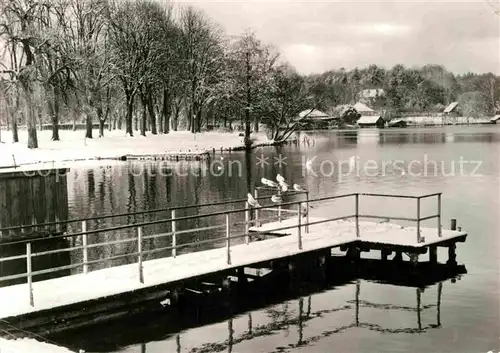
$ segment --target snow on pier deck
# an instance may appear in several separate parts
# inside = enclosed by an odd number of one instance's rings
[[[10,318],[91,301],[115,295],[129,293],[154,286],[176,282],[233,269],[291,256],[306,252],[337,247],[359,241],[375,242],[416,247],[422,247],[467,235],[461,232],[442,229],[442,237],[438,237],[437,229],[421,228],[421,236],[425,237],[425,242],[417,243],[416,228],[406,228],[390,223],[359,222],[360,237],[356,236],[355,221],[339,220],[318,224],[309,225],[309,232],[305,233],[305,226],[301,226],[302,250],[298,246],[298,228],[276,231],[283,235],[289,235],[247,244],[231,245],[230,249],[231,263],[227,264],[227,247],[202,251],[166,258],[144,261],[143,266],[144,283],[139,282],[139,268],[137,263],[93,271],[86,274],[80,274],[42,281],[33,283],[34,307],[30,306],[28,298],[28,284],[14,285],[0,288],[0,319]],[[266,224],[259,227],[252,227],[249,231],[269,232],[277,228],[297,225],[297,217],[285,220]],[[310,224],[324,219],[310,217]]]
[[[354,220],[350,219],[327,222],[325,218],[309,217],[309,223],[323,222],[325,223],[314,224],[308,225],[310,233],[314,234],[318,233],[323,233],[325,237],[333,237],[337,239],[341,238],[347,240],[381,244],[417,248],[421,248],[459,238],[466,236],[466,232],[442,229],[442,235],[439,237],[437,228],[420,228],[420,235],[424,241],[417,242],[417,227],[404,227],[394,223],[386,222],[378,222],[359,221],[360,238],[356,238],[356,224]],[[280,221],[265,223],[258,227],[252,227],[248,230],[252,232],[257,232],[280,235],[291,235],[295,240],[298,235],[298,228],[287,228],[297,226],[298,222],[296,217]],[[310,235],[304,232],[305,226],[302,226],[302,234],[304,240]]]

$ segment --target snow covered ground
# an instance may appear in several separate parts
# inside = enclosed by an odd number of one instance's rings
[[[94,271],[87,274],[80,274],[33,283],[34,307],[29,305],[29,294],[27,283],[0,288],[0,303],[9,303],[0,307],[0,319],[91,300],[188,278],[216,272],[226,269],[239,267],[274,259],[288,257],[302,252],[334,247],[360,239],[379,242],[421,246],[437,241],[452,238],[465,233],[443,230],[443,237],[438,239],[436,229],[422,228],[422,235],[426,237],[426,243],[416,244],[416,232],[415,228],[406,230],[397,225],[386,223],[360,222],[361,238],[356,237],[354,221],[337,221],[321,224],[311,225],[308,233],[302,232],[303,249],[299,250],[297,229],[286,230],[292,235],[267,240],[231,246],[231,264],[227,265],[227,248],[221,248],[185,254],[179,256],[152,260],[143,262],[144,284],[139,283],[138,263]],[[295,225],[298,220],[292,218],[281,222],[281,227]],[[277,222],[263,226],[260,230],[277,228]],[[325,219],[311,217],[310,222],[320,221]]]
[[[243,146],[243,137],[238,136],[238,133],[210,132],[205,132],[198,134],[194,134],[184,131],[172,132],[164,134],[141,136],[137,133],[132,137],[127,136],[123,130],[106,131],[104,138],[98,138],[98,130],[93,132],[94,139],[84,139],[85,132],[81,130],[77,131],[60,130],[60,141],[51,141],[51,131],[38,131],[39,148],[31,150],[27,148],[27,132],[20,129],[19,134],[20,143],[12,143],[12,136],[10,132],[2,131],[2,143],[0,143],[0,167],[13,165],[15,159],[16,164],[77,160],[103,158],[115,158],[129,154],[136,155],[146,155],[179,152],[199,152],[210,151],[214,148],[218,150],[222,147],[225,149]],[[264,133],[251,134],[255,144],[270,143]]]
[[[0,352],[3,353],[70,353],[73,352],[63,347],[58,346],[42,342],[32,339],[25,339],[9,340],[0,338]]]

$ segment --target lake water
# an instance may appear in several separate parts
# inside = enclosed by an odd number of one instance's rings
[[[261,177],[272,179],[280,172],[289,182],[306,185],[313,197],[356,192],[370,192],[400,194],[419,194],[443,192],[443,225],[448,228],[452,217],[469,233],[466,243],[457,245],[457,261],[466,265],[468,273],[454,283],[447,281],[441,284],[440,325],[436,326],[438,285],[431,286],[421,293],[421,306],[429,305],[418,319],[414,311],[396,309],[401,306],[417,307],[417,289],[363,281],[341,284],[331,288],[234,315],[215,323],[199,319],[199,324],[190,328],[170,322],[159,316],[140,323],[133,322],[114,327],[107,327],[106,335],[94,330],[77,333],[63,339],[92,352],[142,352],[153,353],[176,352],[231,352],[238,353],[277,352],[485,352],[500,349],[500,266],[499,220],[500,126],[480,126],[390,130],[365,130],[332,133],[324,132],[302,134],[299,138],[309,143],[257,149],[250,156],[237,152],[216,155],[210,163],[181,164],[173,167],[157,163],[117,163],[110,166],[101,165],[74,167],[68,175],[69,213],[71,218],[113,213],[140,211],[157,208],[246,198],[247,191],[260,184]],[[415,217],[415,204],[406,201],[362,199],[361,210],[410,217]],[[313,210],[315,214],[332,217],[343,212],[350,213],[343,204],[328,203]],[[383,306],[363,305],[357,316],[352,304],[358,289],[360,299]],[[435,200],[423,201],[422,214],[435,212]],[[356,157],[357,171],[349,173],[348,159]],[[445,251],[439,251],[440,262],[448,259]],[[201,227],[212,221],[196,223]],[[417,330],[419,322],[425,329]],[[435,226],[435,220],[425,224]],[[224,206],[210,209],[223,210]]]

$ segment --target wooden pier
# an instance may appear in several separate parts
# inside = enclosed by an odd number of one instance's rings
[[[93,324],[142,310],[145,305],[175,305],[186,291],[196,291],[194,284],[213,287],[225,291],[230,290],[232,282],[244,285],[264,275],[285,273],[291,278],[305,268],[312,274],[322,276],[332,271],[341,273],[349,270],[344,267],[331,267],[332,250],[346,251],[347,260],[355,266],[360,260],[362,251],[380,251],[382,259],[389,261],[389,256],[394,253],[390,262],[402,262],[404,254],[408,255],[410,272],[418,268],[420,256],[429,251],[429,263],[437,264],[437,247],[448,247],[447,267],[456,267],[456,242],[465,242],[467,234],[461,230],[421,227],[423,221],[435,218],[441,225],[441,193],[416,196],[370,194],[356,193],[311,199],[304,193],[307,199],[252,208],[245,200],[230,201],[225,204],[233,204],[230,211],[205,213],[184,217],[176,217],[175,209],[171,209],[171,217],[142,223],[128,224],[112,227],[114,231],[135,229],[135,237],[111,241],[94,242],[91,247],[108,247],[116,244],[131,243],[136,245],[135,251],[122,255],[110,256],[96,260],[89,260],[90,238],[111,228],[88,230],[84,220],[81,231],[52,236],[52,238],[79,239],[78,243],[68,241],[68,248],[35,253],[32,244],[44,239],[36,238],[0,243],[0,247],[5,245],[22,244],[26,250],[25,254],[0,258],[0,262],[26,259],[26,273],[0,277],[1,282],[25,277],[26,283],[0,287],[0,302],[7,303],[0,306],[0,319],[19,329],[26,330],[41,327],[54,331]],[[417,204],[417,217],[392,217],[390,222],[365,221],[364,219],[385,219],[387,215],[361,214],[358,207],[365,197],[413,199]],[[176,226],[181,221],[215,216],[224,219],[224,223],[202,228],[206,230],[223,230],[223,236],[180,244],[178,238],[201,229],[178,230]],[[33,272],[32,262],[34,257],[64,251],[78,251],[83,255],[71,264]],[[325,204],[338,199],[352,200],[354,211],[350,216],[328,218],[315,216],[311,204]],[[89,271],[89,265],[131,255],[137,259],[135,263]],[[420,200],[432,197],[437,198],[438,214],[424,217],[420,215]],[[33,277],[44,273],[80,269],[82,273],[34,282]],[[170,232],[144,235],[143,228],[152,224],[171,224]],[[180,254],[179,250],[187,245],[224,244],[216,248]],[[169,238],[170,246],[146,250],[143,246],[146,241]],[[145,261],[147,254],[169,251],[169,256]],[[415,226],[404,227],[392,221],[416,222]],[[266,221],[262,216],[265,211],[272,214],[271,221]],[[214,205],[196,205],[201,211]],[[262,201],[269,197],[257,197]],[[273,238],[265,239],[271,233]]]

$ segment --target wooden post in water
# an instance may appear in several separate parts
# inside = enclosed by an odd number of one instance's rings
[[[174,258],[176,257],[176,220],[175,222],[176,216],[175,209],[171,210],[171,220],[172,245],[172,249],[171,253]]]
[[[456,228],[457,220],[455,219],[451,219],[451,224],[450,229],[454,231],[455,229],[456,231]]]
[[[420,243],[421,240],[420,235],[420,202],[421,200],[419,196],[417,199],[417,244]]]
[[[83,259],[83,273],[86,274],[88,273],[88,236],[86,232],[87,232],[87,221],[85,220],[83,221],[82,222],[82,233],[84,233],[82,236]]]
[[[359,195],[357,192],[355,195],[355,221],[356,231],[356,235],[359,239],[360,236],[359,223]]]
[[[227,264],[229,265],[231,264],[230,245],[230,214],[228,213],[226,213],[226,239],[227,257]]]
[[[306,222],[305,233],[308,233],[309,231],[309,191],[306,191]]]
[[[141,283],[144,283],[143,269],[142,260],[142,245],[143,231],[142,227],[138,227],[137,232],[138,240],[138,257],[139,275],[139,279]]]
[[[278,192],[278,196],[279,200],[278,205],[278,221],[281,222],[282,218],[282,214],[281,201],[282,203],[281,196],[281,189],[279,189]]]
[[[438,209],[437,216],[438,214],[437,220],[438,232],[438,236],[441,237],[442,237],[442,233],[441,218],[441,194],[438,194],[438,206],[437,204]]]
[[[301,230],[302,224],[301,226],[302,212],[301,208],[302,204],[300,202],[298,205],[298,246],[299,250],[302,250],[302,243]]]
[[[258,227],[260,226],[259,221],[259,211],[257,208],[255,211],[255,223],[256,227]],[[254,197],[257,201],[259,196],[258,190],[259,189],[255,189],[254,192]]]
[[[433,245],[432,244],[429,248],[429,260],[431,264],[436,264],[437,262],[437,246]]]
[[[419,330],[422,330],[421,311],[421,289],[419,288],[416,289],[417,299],[417,322]]]
[[[250,209],[249,205],[247,201],[245,201],[245,243],[248,244],[249,244],[249,231],[250,213]]]
[[[26,243],[26,251],[27,271],[27,281],[28,285],[29,295],[30,306],[34,307],[33,287],[32,284],[32,264],[31,247],[31,243],[27,242],[29,243]]]

